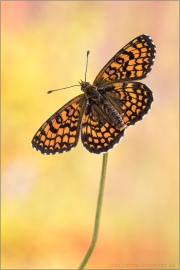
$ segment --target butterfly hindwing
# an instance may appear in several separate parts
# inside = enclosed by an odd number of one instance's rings
[[[124,133],[124,128],[127,126],[120,127],[116,125],[113,121],[111,121],[101,108],[102,104],[98,106],[93,103],[90,105],[87,104],[82,120],[81,138],[82,140],[83,145],[89,152],[97,154],[104,152],[106,152],[112,148],[116,144],[117,144]]]
[[[111,104],[117,111],[122,118],[124,123],[128,126],[129,125],[135,124],[135,122],[140,121],[145,114],[147,114],[147,113],[150,108],[153,101],[153,97],[152,92],[145,84],[138,82],[125,82],[121,83],[115,83],[104,88],[104,91],[101,91],[101,93]]]

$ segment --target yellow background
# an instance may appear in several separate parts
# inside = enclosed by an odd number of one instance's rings
[[[144,81],[154,92],[154,102],[151,110],[143,120],[127,130],[123,139],[109,154],[108,164],[99,236],[96,247],[86,267],[93,269],[101,268],[130,269],[178,269],[178,111],[179,101],[178,86],[179,35],[178,28],[179,20],[178,15],[179,1],[108,1],[65,2],[61,1],[2,1],[1,5],[2,33],[2,168],[2,268],[23,269],[70,269],[77,268],[82,260],[90,244],[93,228],[101,169],[102,155],[94,155],[87,152],[79,141],[78,146],[70,152],[52,156],[44,156],[30,147],[30,142],[36,131],[52,114],[69,100],[80,93],[80,88],[76,87],[47,95],[48,90],[77,84],[80,79],[84,80],[86,57],[86,51],[90,50],[87,81],[92,82],[100,70],[118,50],[138,35],[145,33],[151,36],[157,48],[157,54],[152,71]]]

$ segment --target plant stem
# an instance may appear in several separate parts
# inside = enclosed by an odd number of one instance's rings
[[[98,233],[99,231],[100,217],[102,206],[102,202],[104,189],[105,183],[105,178],[107,165],[108,153],[104,153],[106,154],[103,154],[103,159],[101,175],[99,191],[98,199],[97,204],[96,215],[95,219],[94,230],[91,243],[89,248],[79,268],[77,269],[84,269],[84,268],[92,253],[94,249],[95,245],[97,241]]]

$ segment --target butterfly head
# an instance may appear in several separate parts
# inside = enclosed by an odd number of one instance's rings
[[[81,80],[79,83],[81,87],[81,89],[83,92],[85,88],[89,85],[91,84],[89,82],[85,82]]]

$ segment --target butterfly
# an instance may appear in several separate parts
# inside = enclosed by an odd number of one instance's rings
[[[89,152],[96,154],[102,153],[112,149],[114,145],[118,143],[120,139],[124,134],[125,129],[130,125],[134,125],[138,121],[140,121],[150,108],[153,101],[153,95],[151,90],[144,84],[136,81],[145,78],[151,70],[156,54],[156,48],[151,38],[144,34],[137,37],[131,41],[116,53],[112,58],[102,69],[96,77],[92,85],[85,81],[80,81],[79,83],[83,92],[68,102],[56,112],[41,126],[32,139],[32,147],[44,154],[54,154],[69,151],[77,145],[80,134],[83,145]]]

